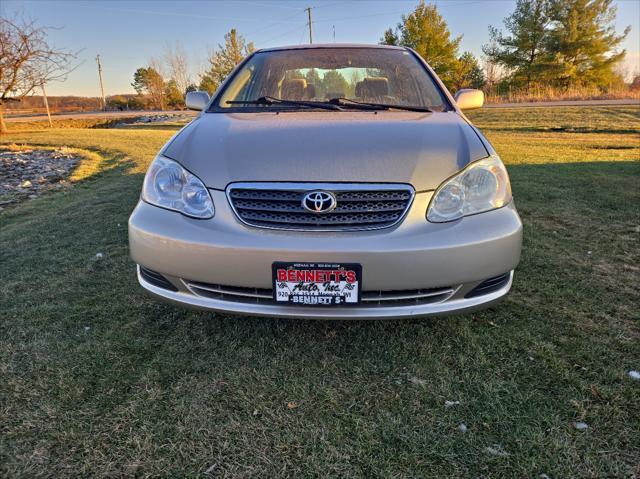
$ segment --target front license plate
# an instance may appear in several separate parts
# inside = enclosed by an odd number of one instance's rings
[[[350,263],[298,263],[276,262],[272,266],[273,289],[276,302],[284,304],[318,306],[334,306],[358,304],[360,300],[360,291],[362,280],[362,265]]]

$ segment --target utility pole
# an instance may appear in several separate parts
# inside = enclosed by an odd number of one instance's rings
[[[335,44],[336,39],[335,41],[335,25],[331,26],[333,27],[333,41]]]
[[[102,72],[102,68],[100,60],[100,54],[96,55],[96,60],[98,67],[98,71],[100,83],[101,93],[102,103],[102,107],[103,111],[106,111],[106,102],[104,92],[103,83]]]
[[[46,111],[48,118],[49,127],[53,127],[50,111],[46,92],[44,83],[42,83],[41,86],[42,91],[43,95],[43,99],[46,110]]]
[[[311,44],[313,43],[312,38],[312,29],[311,10],[312,9],[311,7],[307,7],[306,10],[308,14],[308,18],[309,36],[309,43]]]

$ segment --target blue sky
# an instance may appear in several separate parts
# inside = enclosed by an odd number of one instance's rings
[[[160,57],[165,46],[180,42],[189,55],[194,77],[205,66],[208,49],[222,42],[224,34],[234,27],[258,48],[309,42],[305,7],[312,6],[314,43],[333,42],[333,27],[336,42],[377,43],[385,29],[396,24],[402,14],[410,12],[418,0],[347,0],[278,0],[272,1],[250,0],[189,1],[61,0],[0,0],[0,15],[11,15],[18,12],[43,24],[60,28],[51,32],[51,38],[57,46],[81,51],[80,58],[83,62],[64,83],[53,83],[47,87],[50,95],[68,94],[98,96],[99,90],[95,57],[98,52],[102,58],[106,94],[134,92],[130,85],[135,69],[146,64],[151,56]],[[515,0],[437,0],[437,5],[454,35],[463,34],[461,48],[480,56],[482,44],[488,41],[487,25],[502,26],[502,19],[514,9]],[[629,24],[633,29],[623,45],[627,52],[626,68],[631,72],[640,72],[640,0],[617,0],[618,13],[616,27],[620,32]]]

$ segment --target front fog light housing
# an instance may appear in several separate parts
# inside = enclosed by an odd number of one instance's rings
[[[179,212],[192,218],[207,219],[213,217],[215,209],[210,194],[200,179],[186,170],[179,163],[161,156],[157,156],[150,166],[145,177],[142,192],[142,199],[146,202],[156,206]]]
[[[509,203],[512,198],[510,184],[507,172],[501,160],[496,155],[470,164],[458,174],[441,184],[435,192],[427,210],[427,220],[436,223],[453,221],[462,217],[488,211],[499,208]]]

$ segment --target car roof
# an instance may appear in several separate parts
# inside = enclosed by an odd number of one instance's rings
[[[312,49],[341,48],[351,48],[374,49],[406,50],[406,47],[385,45],[371,44],[340,43],[329,43],[327,44],[307,44],[283,46],[259,49],[257,52],[259,52],[289,50]]]

